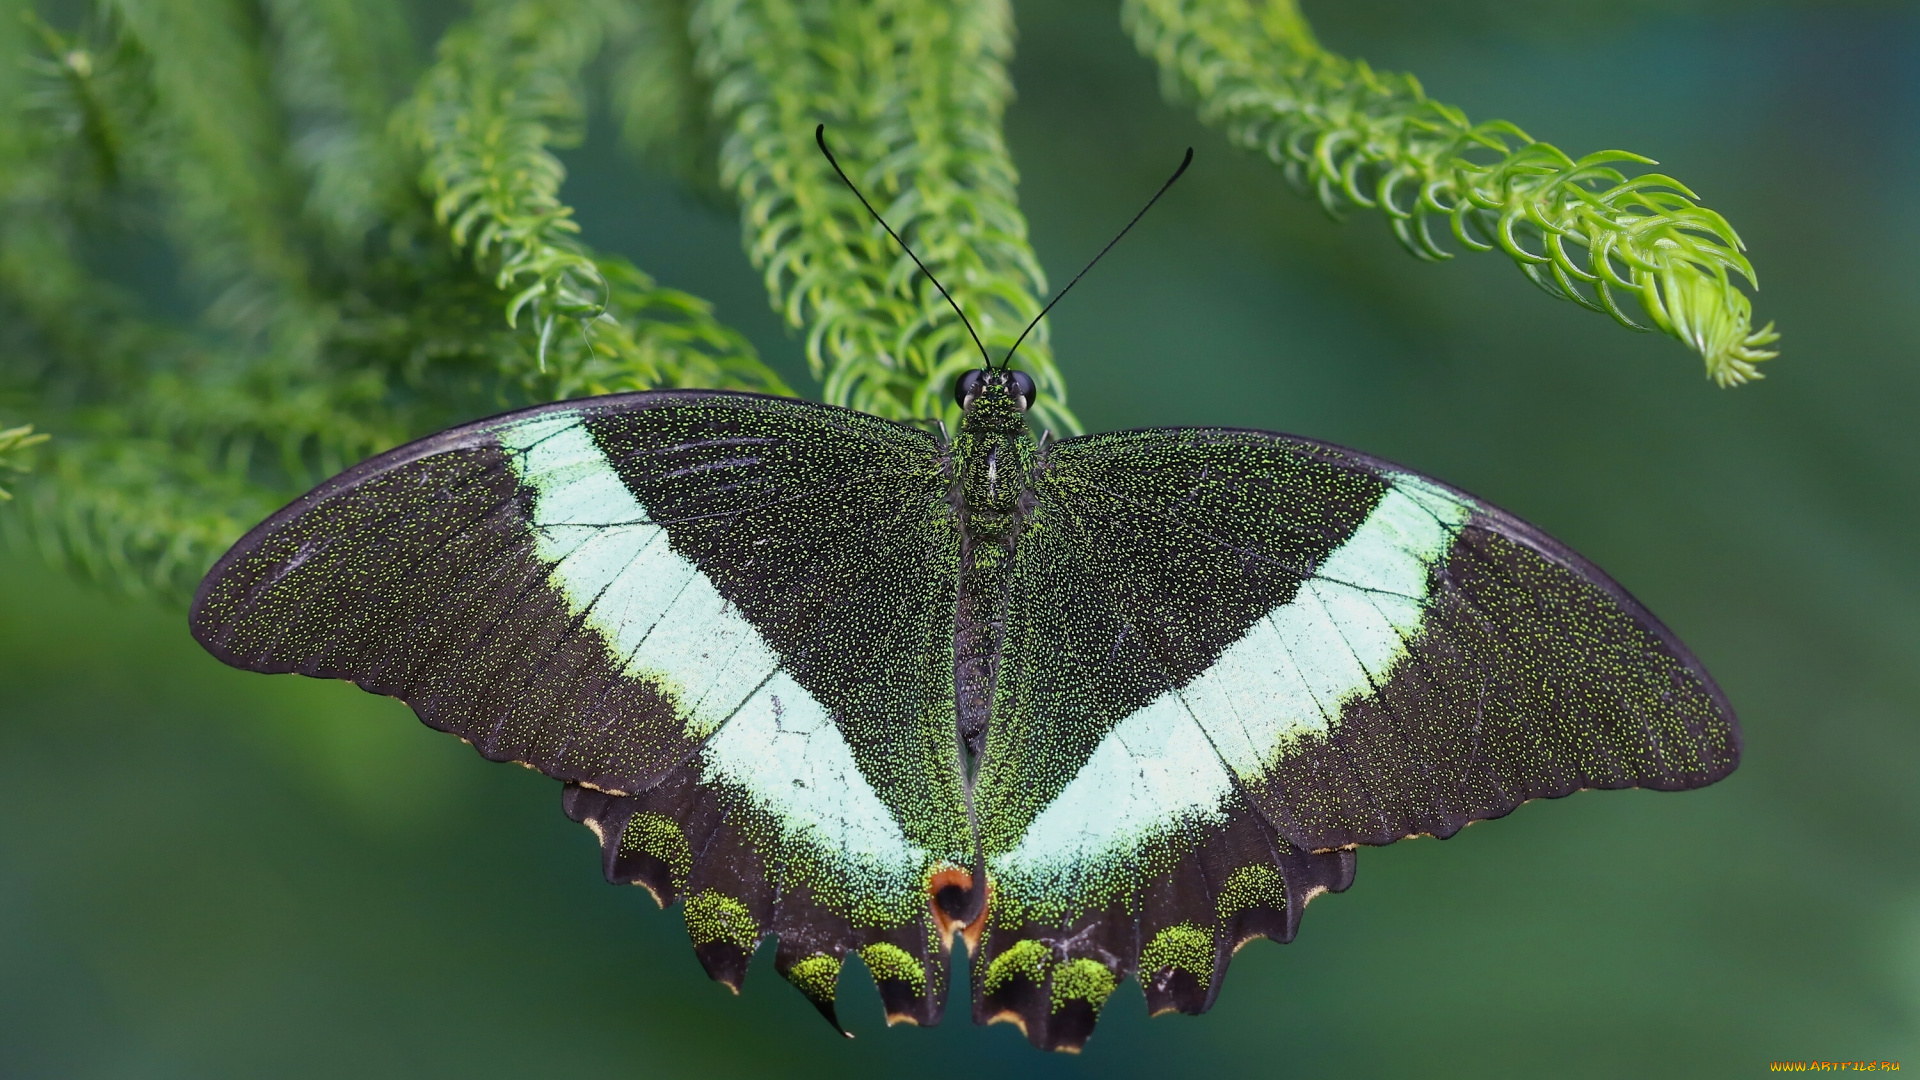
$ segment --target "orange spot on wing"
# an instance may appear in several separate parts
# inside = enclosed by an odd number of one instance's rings
[[[941,940],[950,944],[957,933],[965,943],[971,956],[976,951],[992,901],[992,882],[988,882],[987,895],[977,915],[970,921],[964,922],[952,912],[970,905],[973,880],[970,871],[944,863],[928,875],[926,887],[931,915]]]

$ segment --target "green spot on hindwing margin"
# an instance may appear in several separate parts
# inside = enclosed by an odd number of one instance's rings
[[[1052,1011],[1057,1012],[1069,1001],[1086,1001],[1097,1015],[1117,985],[1117,977],[1112,970],[1095,960],[1081,958],[1066,961],[1054,967],[1052,974],[1051,997]]]
[[[996,992],[1016,976],[1024,976],[1037,986],[1044,982],[1051,959],[1051,950],[1037,941],[1028,939],[1017,942],[991,962],[983,981],[985,990],[990,993]]]
[[[692,858],[688,842],[678,825],[671,819],[658,813],[640,812],[630,818],[621,836],[619,851],[622,856],[645,854],[657,859],[669,868],[675,892],[686,887],[691,868]]]
[[[758,924],[744,904],[709,888],[687,899],[684,911],[689,936],[696,946],[726,942],[750,951],[758,941],[759,931]]]
[[[927,978],[923,965],[903,949],[890,943],[878,942],[862,947],[858,953],[876,982],[887,980],[907,983],[915,989],[916,994],[924,996],[926,990]]]
[[[1187,972],[1195,977],[1201,987],[1210,985],[1215,959],[1215,949],[1211,932],[1192,923],[1181,923],[1161,929],[1141,952],[1138,975],[1143,984],[1148,983],[1158,972],[1168,969]]]
[[[841,959],[825,954],[815,954],[798,961],[787,972],[786,978],[813,1002],[831,1002],[835,1000],[837,983],[843,963]]]
[[[1216,910],[1223,922],[1242,912],[1262,908],[1283,911],[1287,902],[1283,876],[1272,865],[1254,864],[1235,870],[1226,880],[1221,889]]]

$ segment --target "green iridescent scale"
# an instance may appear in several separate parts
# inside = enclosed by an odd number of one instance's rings
[[[680,905],[696,955],[712,976],[738,989],[755,949],[775,938],[775,968],[836,1024],[835,991],[851,956],[874,977],[891,1020],[938,1023],[949,991],[950,949],[973,948],[973,1016],[1017,1022],[1038,1046],[1077,1049],[1122,983],[1137,982],[1153,1012],[1209,1008],[1233,951],[1255,936],[1290,941],[1309,900],[1352,883],[1355,847],[1455,830],[1581,788],[1703,786],[1733,770],[1740,752],[1737,722],[1707,674],[1670,632],[1600,571],[1524,523],[1442,484],[1342,449],[1265,432],[1168,428],[1036,442],[1007,386],[989,379],[953,439],[839,408],[735,393],[655,392],[560,403],[469,425],[375,458],[313,491],[251,532],[207,575],[190,616],[197,639],[236,667],[345,679],[409,702],[427,724],[565,782],[565,811],[601,837],[605,875]]]

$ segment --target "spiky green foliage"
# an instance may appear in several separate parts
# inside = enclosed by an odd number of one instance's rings
[[[716,322],[704,301],[659,286],[627,261],[595,255],[567,232],[571,214],[556,198],[563,172],[549,150],[582,112],[578,78],[621,8],[528,3],[488,5],[449,33],[438,59],[419,76],[403,22],[377,0],[275,0],[258,8],[232,0],[155,5],[125,0],[76,35],[10,17],[12,54],[33,60],[5,95],[7,149],[0,167],[0,303],[9,317],[0,390],[54,440],[9,529],[58,560],[130,591],[181,597],[239,532],[313,482],[369,454],[466,417],[537,400],[666,384],[788,391],[737,333]],[[82,256],[105,233],[115,245],[143,245],[186,269],[192,318],[167,317],[167,299],[130,295]]]
[[[18,496],[0,517],[6,535],[125,590],[179,597],[238,533],[311,483],[373,452],[466,418],[532,401],[664,384],[787,391],[706,304],[585,243],[563,194],[557,150],[580,139],[597,79],[628,143],[709,197],[737,199],[748,256],[803,341],[826,400],[902,419],[952,418],[951,379],[980,360],[960,320],[817,155],[811,133],[823,121],[854,178],[947,285],[997,359],[1038,311],[1046,288],[1015,201],[1015,174],[1001,132],[1013,29],[1006,0],[475,0],[430,48],[412,39],[420,19],[386,0],[102,0],[79,25],[35,16],[29,0],[0,0],[0,408],[0,470]],[[1734,232],[1673,180],[1618,171],[1631,154],[1572,160],[1502,124],[1476,125],[1420,94],[1417,83],[1326,54],[1287,0],[1128,0],[1126,20],[1173,84],[1241,143],[1268,153],[1332,209],[1379,206],[1415,253],[1440,258],[1439,218],[1462,246],[1504,248],[1545,288],[1628,320],[1619,294],[1634,294],[1652,323],[1698,348],[1722,383],[1751,377],[1772,335],[1754,329],[1736,278],[1753,279]],[[1040,424],[1077,431],[1042,323],[1015,359],[1041,383]]]
[[[26,451],[38,444],[47,441],[50,436],[34,433],[31,424],[9,429],[0,429],[0,478],[9,473],[25,473],[31,471],[27,461]],[[0,500],[9,500],[14,496],[4,487],[0,487]]]
[[[644,158],[667,166],[685,186],[711,203],[726,200],[718,181],[718,149],[724,130],[711,112],[712,85],[698,70],[688,29],[693,0],[632,0],[633,32],[615,43],[618,60],[612,71],[611,102],[626,146]]]
[[[1001,117],[1012,90],[1004,68],[1011,49],[1011,15],[1004,0],[702,0],[691,20],[700,70],[714,85],[714,108],[730,123],[720,160],[722,182],[739,198],[749,254],[790,324],[806,328],[807,356],[829,400],[897,419],[953,415],[947,395],[956,374],[982,363],[979,351],[947,303],[832,172],[813,144],[815,126],[824,123],[844,167],[878,210],[946,286],[997,361],[1039,311],[1046,284],[1015,203],[1015,173],[1001,133]],[[1040,385],[1040,422],[1057,430],[1078,431],[1042,326],[1023,344],[1017,361]]]
[[[586,112],[579,76],[609,34],[630,35],[632,21],[623,5],[570,0],[523,0],[492,5],[441,39],[439,57],[398,121],[424,152],[423,184],[434,194],[434,216],[506,294],[506,321],[517,326],[524,318],[537,336],[532,366],[516,373],[536,395],[557,398],[670,383],[791,392],[758,361],[745,337],[717,322],[705,302],[677,290],[663,289],[625,260],[591,254],[577,239],[579,227],[558,195],[565,169],[548,148],[578,143]]]
[[[1433,234],[1442,227],[1467,250],[1502,250],[1546,292],[1610,315],[1626,327],[1647,330],[1622,306],[1620,293],[1634,297],[1652,324],[1700,353],[1709,376],[1724,387],[1760,377],[1755,365],[1777,354],[1766,347],[1779,339],[1770,326],[1753,329],[1750,301],[1734,280],[1758,283],[1735,230],[1678,181],[1658,173],[1627,174],[1620,166],[1654,165],[1651,159],[1621,151],[1604,151],[1576,159],[1501,120],[1474,124],[1457,109],[1429,99],[1412,75],[1385,73],[1324,50],[1291,0],[1124,0],[1122,18],[1141,51],[1158,62],[1169,93],[1196,101],[1203,119],[1222,128],[1233,142],[1281,164],[1288,178],[1335,215],[1353,207],[1381,210],[1406,249],[1427,260],[1452,257]]]
[[[234,472],[199,421],[220,410],[220,401],[182,392],[180,375],[209,361],[187,336],[139,316],[137,300],[89,271],[79,253],[86,240],[152,225],[152,211],[124,194],[139,183],[143,197],[153,190],[143,172],[154,160],[150,134],[162,120],[151,59],[131,36],[106,30],[73,39],[15,10],[0,25],[11,54],[31,60],[6,73],[19,80],[6,87],[5,153],[0,155],[0,298],[6,314],[1,391],[62,437],[47,447],[18,507],[0,519],[14,537],[37,545],[57,561],[95,572],[135,592],[159,583],[177,593],[184,577],[173,570],[180,557],[199,562],[218,552],[209,534],[273,504],[236,483],[204,484],[208,474]],[[155,432],[180,431],[179,445]],[[236,445],[252,433],[233,431]]]

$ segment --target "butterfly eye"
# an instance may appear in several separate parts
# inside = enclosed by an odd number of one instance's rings
[[[964,409],[983,388],[987,374],[985,370],[976,369],[965,372],[956,380],[954,391],[955,399]]]
[[[1036,397],[1036,386],[1034,381],[1027,373],[1020,371],[1012,371],[1011,376],[1014,391],[1019,400],[1022,410],[1030,408]]]

